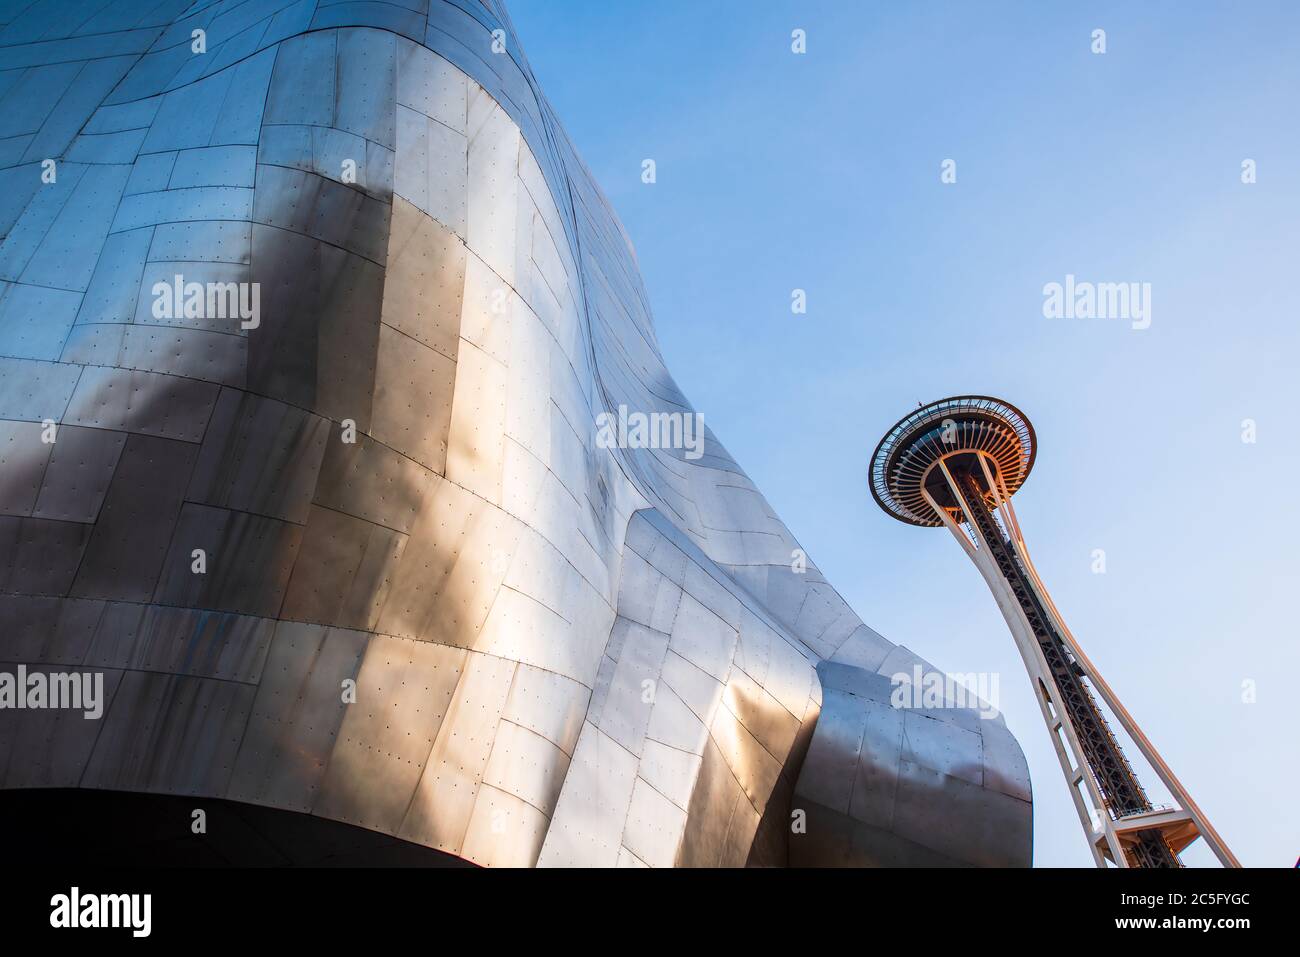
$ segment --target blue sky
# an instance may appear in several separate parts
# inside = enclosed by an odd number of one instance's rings
[[[1081,644],[1245,865],[1293,865],[1300,850],[1296,682],[1300,669],[1296,497],[1297,263],[1300,198],[1300,7],[1285,3],[997,4],[512,0],[509,8],[538,79],[635,242],[664,354],[678,382],[835,586],[870,625],[950,671],[1000,671],[1002,707],[1030,762],[1035,794],[1035,864],[1090,865],[1068,795],[1009,634],[984,583],[947,533],[897,524],[873,506],[866,483],[867,459],[883,431],[918,402],[966,392],[999,395],[1025,410],[1039,432],[1039,459],[1015,505],[1037,565]],[[1151,283],[1151,324],[1043,317],[1043,287],[1070,274],[1083,281]],[[807,315],[790,313],[794,288],[807,290]],[[792,29],[807,31],[807,54],[790,52]],[[656,160],[657,183],[641,183],[642,159]],[[943,160],[956,160],[957,183],[940,183]],[[1095,28],[1106,30],[1106,54],[1089,51]],[[1257,183],[1241,183],[1244,159],[1256,161]],[[1105,550],[1106,573],[1093,573],[1093,550]],[[1255,421],[1256,442],[1242,442],[1244,419]],[[1254,682],[1255,703],[1243,702],[1244,681]],[[1210,861],[1202,846],[1188,863]]]

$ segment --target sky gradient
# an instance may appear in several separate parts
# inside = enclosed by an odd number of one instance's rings
[[[1029,758],[1035,798],[1035,865],[1084,867],[1092,863],[1012,639],[981,577],[945,531],[903,526],[873,505],[866,481],[868,457],[884,430],[919,402],[964,393],[995,394],[1024,410],[1038,431],[1039,458],[1015,505],[1037,567],[1081,644],[1244,865],[1292,866],[1300,852],[1300,769],[1295,697],[1300,651],[1294,607],[1300,576],[1291,533],[1296,521],[1297,241],[1300,219],[1300,8],[1287,4],[908,4],[551,0],[511,0],[510,11],[540,84],[628,230],[637,252],[667,364],[686,394],[840,593],[870,626],[949,671],[1000,673],[1002,710]],[[1139,331],[1122,319],[1045,319],[1043,286],[1077,280],[1151,283],[1151,327]],[[807,290],[807,314],[791,314],[791,290]],[[792,29],[807,31],[807,54],[790,52]],[[643,159],[656,160],[657,183],[641,182]],[[1200,842],[1185,857],[1193,865],[1213,860]],[[957,182],[940,182],[943,160],[956,160]],[[1090,52],[1095,28],[1106,30],[1106,54]],[[1243,160],[1255,160],[1258,182],[1242,183]],[[1245,419],[1254,420],[1256,441],[1242,441]],[[1105,550],[1105,573],[1094,573],[1095,549]],[[1145,784],[1157,783],[1130,748]]]

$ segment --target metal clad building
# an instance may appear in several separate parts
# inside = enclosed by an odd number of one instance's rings
[[[502,5],[494,0],[37,1],[0,3],[0,662],[0,669],[104,675],[104,716],[54,708],[0,709],[0,787],[101,789],[226,799],[352,824],[486,865],[1029,864],[1031,811],[1027,764],[1004,723],[967,708],[892,708],[889,675],[932,666],[866,627],[811,563],[797,571],[797,542],[709,429],[697,450],[599,442],[600,415],[665,413],[689,427],[695,412],[664,366],[630,241],[540,92]]]

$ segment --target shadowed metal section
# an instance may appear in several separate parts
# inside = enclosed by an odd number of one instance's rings
[[[663,363],[632,246],[539,89],[501,4],[476,0],[413,0],[399,4],[287,0],[37,3],[0,4],[0,660],[38,672],[103,675],[104,716],[93,721],[70,709],[0,710],[0,784],[7,788],[100,788],[238,801],[345,822],[485,865],[728,865],[788,863],[801,795],[840,784],[857,767],[820,759],[841,745],[818,719],[831,663],[847,683],[930,665],[867,628],[827,582],[709,428],[696,446],[626,447],[597,440],[601,414],[695,415]],[[854,745],[911,774],[888,815],[866,819],[858,862],[1028,863],[1029,795],[1006,790],[1024,762],[1001,722],[944,707],[895,736],[888,723],[872,722]],[[811,814],[801,863],[839,863],[839,822]],[[954,739],[982,755],[979,780],[941,755]],[[953,826],[927,839],[926,820]]]
[[[797,865],[880,866],[1021,866],[1031,857],[1032,823],[1024,812],[1031,799],[1028,767],[1015,741],[1003,723],[984,719],[973,709],[895,707],[891,699],[894,686],[889,677],[824,661],[818,668],[824,691],[818,724],[796,788],[795,805],[808,813],[807,831],[791,837],[791,862]],[[960,717],[955,723],[947,718],[954,709]]]

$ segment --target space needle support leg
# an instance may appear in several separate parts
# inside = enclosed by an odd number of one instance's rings
[[[1178,804],[1190,815],[1199,833],[1224,867],[1241,867],[1238,860],[1147,737],[1084,652],[1065,622],[1032,562],[1007,489],[996,469],[991,470],[984,457],[980,455],[980,462],[990,488],[995,490],[999,509],[1010,535],[1012,546],[1027,572],[1031,576],[1053,622],[1072,655],[1082,667],[1093,686]]]
[[[1107,820],[1104,804],[1083,758],[1083,750],[1070,724],[1061,718],[1066,712],[1045,659],[1020,608],[985,547],[981,548],[970,540],[945,509],[939,506],[922,484],[922,494],[976,566],[987,583],[1007,621],[1031,682],[1032,690],[1047,729],[1096,865],[1103,868],[1106,863],[1097,843],[1101,835],[1096,822]],[[965,497],[942,461],[938,463],[956,499],[964,510],[967,506]],[[1110,834],[1106,834],[1113,858],[1120,867],[1127,866],[1126,858]],[[1077,784],[1080,780],[1084,781],[1095,808],[1090,810]]]

